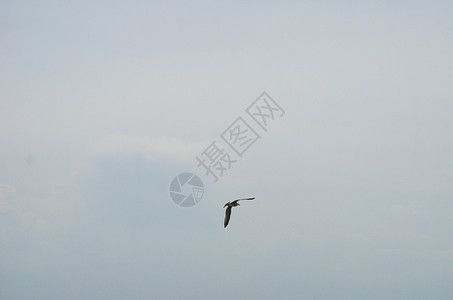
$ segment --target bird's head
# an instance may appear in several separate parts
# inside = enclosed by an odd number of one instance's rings
[[[229,202],[225,204],[223,208],[227,207],[230,203],[231,202]]]

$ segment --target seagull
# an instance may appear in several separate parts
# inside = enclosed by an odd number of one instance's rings
[[[227,207],[225,215],[224,224],[224,228],[226,228],[229,222],[231,214],[232,207],[240,206],[241,205],[237,202],[239,201],[246,200],[253,200],[256,198],[252,197],[250,198],[245,198],[239,199],[229,202],[224,205],[224,208]]]

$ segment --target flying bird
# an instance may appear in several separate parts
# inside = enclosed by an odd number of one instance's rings
[[[224,208],[227,207],[225,215],[224,224],[224,228],[226,228],[229,222],[231,214],[232,207],[240,206],[241,205],[237,202],[239,201],[246,200],[254,200],[255,198],[253,197],[251,198],[245,198],[239,199],[229,202],[224,205]]]

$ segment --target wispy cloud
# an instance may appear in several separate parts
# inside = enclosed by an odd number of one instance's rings
[[[155,138],[148,136],[136,136],[120,134],[110,134],[100,140],[93,148],[93,153],[94,157],[136,156],[139,156],[150,162],[172,161],[183,162],[194,158],[207,144],[207,142],[189,142],[174,138]]]

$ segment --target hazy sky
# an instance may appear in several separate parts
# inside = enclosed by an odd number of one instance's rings
[[[165,1],[75,1],[69,3],[46,1],[1,1],[0,14],[0,299],[453,299],[453,20],[452,1],[341,2],[277,1]],[[268,132],[259,131],[261,137],[216,183],[199,168],[195,159],[214,139],[220,141],[220,134],[265,90],[287,113],[270,124]],[[168,190],[172,178],[182,172],[196,172],[206,185],[202,201],[192,208],[181,208],[171,201]],[[234,209],[228,229],[223,229],[224,203],[245,195],[257,198]]]

